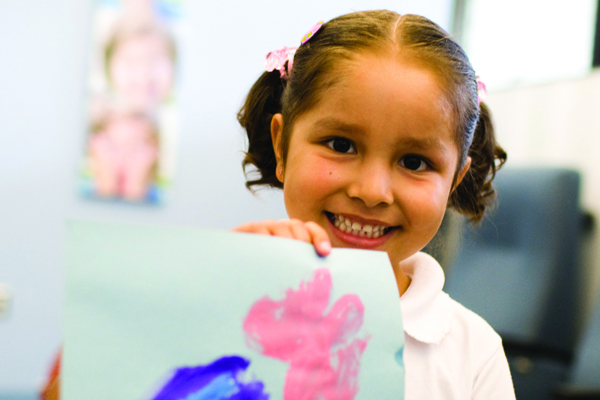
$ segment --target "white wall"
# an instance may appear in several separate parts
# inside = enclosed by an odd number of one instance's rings
[[[596,224],[600,223],[600,141],[600,71],[596,71],[584,78],[571,80],[536,86],[518,88],[489,94],[487,102],[492,110],[500,143],[508,153],[508,165],[546,165],[570,167],[580,170],[583,176],[582,185],[582,206],[596,215]],[[583,245],[583,261],[584,273],[581,277],[582,290],[581,297],[585,308],[582,316],[584,321],[590,309],[596,302],[600,293],[600,236],[596,229]]]
[[[224,2],[188,0],[189,36],[182,53],[180,100],[183,108],[178,168],[167,205],[159,208],[132,206],[84,201],[77,197],[76,182],[83,147],[86,52],[90,27],[91,0],[0,0],[0,281],[10,284],[14,297],[9,315],[0,318],[0,391],[26,389],[39,385],[61,341],[61,318],[63,239],[65,219],[78,218],[184,225],[226,229],[251,219],[282,218],[285,214],[280,194],[266,194],[257,200],[246,191],[240,166],[243,138],[234,118],[247,90],[260,73],[264,55],[271,50],[297,43],[306,30],[319,20],[356,10],[371,8],[386,8],[425,15],[448,29],[451,18],[452,0],[352,0],[285,2],[278,0]]]
[[[506,0],[500,1],[478,0],[467,0],[466,5],[466,13],[463,41],[465,48],[475,69],[490,89],[513,87],[518,84],[537,84],[583,76],[588,74],[592,59],[598,0],[581,0],[566,2],[559,0]]]

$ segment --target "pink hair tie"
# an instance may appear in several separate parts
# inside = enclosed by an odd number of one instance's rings
[[[488,93],[487,88],[484,82],[479,79],[479,77],[477,77],[477,82],[478,100],[478,104],[480,104],[485,101],[486,98]]]
[[[280,49],[269,53],[268,54],[264,63],[265,69],[268,73],[276,69],[280,71],[281,78],[288,80],[291,71],[293,60],[294,55],[298,47],[284,47]],[[286,71],[286,62],[288,63]]]
[[[299,47],[284,47],[269,53],[268,53],[264,63],[265,71],[270,72],[276,69],[279,70],[282,79],[288,80],[292,70],[294,57],[296,51]],[[320,28],[323,24],[323,20],[316,24],[302,37],[301,44],[302,45],[309,41]],[[286,66],[286,61],[287,63],[287,69]]]

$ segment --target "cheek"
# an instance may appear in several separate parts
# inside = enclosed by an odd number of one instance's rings
[[[284,175],[285,179],[285,184],[289,186],[293,186],[310,191],[319,191],[326,190],[330,185],[335,175],[332,167],[329,163],[316,159],[305,159],[302,166],[294,168],[286,168]]]
[[[314,159],[306,169],[306,173],[310,182],[310,186],[319,191],[325,191],[332,188],[339,176],[334,164],[326,160],[320,159]]]
[[[340,172],[333,162],[317,157],[303,157],[300,164],[296,160],[288,158],[284,172],[284,195],[286,204],[293,203],[301,203],[305,205],[324,199],[329,195],[337,191],[340,185]]]
[[[449,191],[449,185],[442,179],[437,180],[422,182],[412,187],[412,190],[408,191],[404,194],[405,204],[409,206],[412,211],[413,221],[414,224],[428,230],[436,228],[440,225],[447,207]]]

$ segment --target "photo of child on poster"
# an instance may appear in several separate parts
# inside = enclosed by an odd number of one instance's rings
[[[85,197],[157,204],[164,201],[165,189],[173,175],[175,159],[174,151],[178,132],[178,118],[175,91],[176,79],[178,28],[181,24],[183,0],[97,0],[94,7],[93,30],[88,84],[89,92],[84,167],[82,172],[81,191]]]

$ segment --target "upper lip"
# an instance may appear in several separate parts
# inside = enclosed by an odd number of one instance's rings
[[[331,214],[342,216],[354,222],[356,222],[364,226],[365,225],[378,226],[391,227],[398,226],[396,225],[391,224],[378,220],[365,218],[352,214],[328,212]]]

